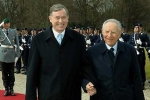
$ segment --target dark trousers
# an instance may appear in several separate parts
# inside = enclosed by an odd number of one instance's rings
[[[24,69],[27,69],[28,59],[29,53],[29,49],[26,45],[24,48],[24,51],[22,53],[22,58],[24,66]]]
[[[145,53],[143,48],[140,48],[139,50],[140,54],[138,56],[139,67],[142,80],[142,82],[143,84],[146,80],[145,65]]]
[[[14,85],[15,80],[14,71],[14,62],[10,63],[1,62],[2,76],[3,83],[4,87],[10,87],[8,86],[13,87]]]
[[[16,69],[20,71],[21,67],[21,58],[20,56],[16,64]]]

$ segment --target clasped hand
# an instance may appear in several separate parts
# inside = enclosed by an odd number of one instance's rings
[[[91,96],[95,94],[96,94],[97,91],[96,90],[94,87],[94,86],[90,81],[86,86],[87,93]]]

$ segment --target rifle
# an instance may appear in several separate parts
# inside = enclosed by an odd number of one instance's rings
[[[87,30],[88,31],[86,37],[86,49],[88,49],[90,47],[91,43],[89,35],[89,31]],[[88,42],[90,43],[87,43]]]
[[[139,46],[141,45],[138,44],[136,40],[138,40],[140,39],[139,26],[138,24],[138,32],[135,34],[137,34],[137,38],[135,41],[136,47],[137,47],[136,50],[139,51]]]

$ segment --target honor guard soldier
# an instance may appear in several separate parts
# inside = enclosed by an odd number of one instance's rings
[[[26,72],[28,60],[29,51],[28,42],[30,38],[30,35],[28,35],[28,29],[26,28],[24,28],[23,31],[22,39],[23,47],[24,50],[22,52],[22,58],[24,66],[23,68],[25,69],[25,72],[21,73],[24,74],[26,75]]]
[[[128,42],[130,39],[130,35],[126,33],[125,32],[125,25],[122,24],[121,27],[122,25],[122,30],[121,37],[118,39],[122,42],[128,43]]]
[[[97,28],[95,28],[93,37],[91,39],[91,46],[96,44],[96,42],[99,36],[99,29]]]
[[[87,28],[83,27],[82,29],[82,33],[86,39],[87,32]]]
[[[90,34],[89,27],[87,27],[87,31],[86,34],[87,32],[86,36],[86,40],[85,38],[86,44],[86,51],[90,46],[91,48],[91,38]]]
[[[22,63],[21,65],[21,55],[20,53],[20,57],[19,57],[17,62],[16,65],[16,72],[14,73],[19,74],[20,72]],[[17,29],[19,43],[20,52],[22,52],[22,50],[23,50],[21,46],[22,42],[21,38],[22,40],[21,36],[22,37],[20,29],[17,28],[16,31]]]
[[[10,20],[7,18],[5,18],[1,24],[3,26],[2,30],[0,27],[0,44],[1,42],[0,51],[0,59],[2,70],[2,76],[3,84],[5,88],[4,96],[6,96],[10,95],[14,96],[15,94],[13,89],[15,80],[14,71],[14,66],[17,61],[18,57],[20,56],[19,47],[18,35],[16,31],[16,30],[10,28]],[[14,46],[15,45],[17,46]],[[14,48],[15,47],[17,48]]]
[[[31,31],[31,35],[29,39],[27,44],[28,44],[29,49],[30,49],[32,41],[34,37],[35,35],[36,37],[36,29],[33,28]]]
[[[145,66],[145,58],[146,60],[144,48],[147,47],[148,41],[149,43],[149,39],[147,35],[147,34],[142,32],[142,24],[141,23],[137,23],[136,25],[135,23],[134,30],[134,34],[131,34],[130,38],[129,43],[130,44],[134,46],[137,52],[138,58],[139,68],[140,66],[139,70],[140,69],[141,76],[143,88],[144,90],[145,81],[146,81]]]
[[[89,26],[88,28],[87,26],[87,30],[89,35],[90,40],[91,40],[94,34],[94,31],[93,26]]]
[[[103,39],[103,37],[102,33],[99,33],[98,37],[96,41],[96,43],[100,43]]]

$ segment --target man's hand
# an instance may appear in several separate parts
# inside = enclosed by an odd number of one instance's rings
[[[93,84],[90,82],[86,85],[86,87],[87,93],[91,96],[95,94],[96,94],[96,89],[95,89]]]
[[[3,21],[0,25],[0,28],[4,23]]]

